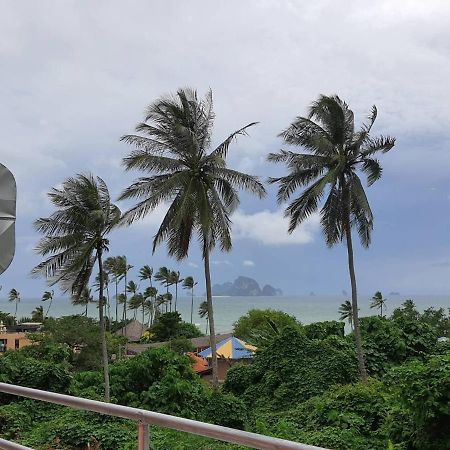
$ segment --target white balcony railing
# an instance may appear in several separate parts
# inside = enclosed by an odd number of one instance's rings
[[[133,420],[138,423],[138,450],[146,450],[150,449],[149,434],[149,425],[155,425],[223,441],[242,445],[257,449],[276,450],[327,450],[322,448],[271,437],[183,418],[135,408],[92,400],[14,385],[0,383],[0,392],[85,410]],[[0,439],[0,449],[13,450],[32,450],[16,443]]]

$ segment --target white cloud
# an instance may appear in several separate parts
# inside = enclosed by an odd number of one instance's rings
[[[252,267],[256,266],[255,265],[254,261],[250,260],[244,260],[243,262],[243,266]]]
[[[196,263],[192,262],[188,262],[188,266],[193,268],[197,268],[199,267]]]
[[[233,264],[228,260],[211,260],[211,264],[216,265],[226,265],[230,266]]]
[[[236,239],[252,239],[260,242],[266,245],[303,245],[313,242],[315,234],[319,231],[320,223],[320,219],[318,214],[314,214],[296,229],[292,234],[288,234],[288,219],[284,217],[282,208],[276,211],[266,210],[251,214],[247,214],[242,211],[238,211],[232,216],[233,226],[233,234]]]

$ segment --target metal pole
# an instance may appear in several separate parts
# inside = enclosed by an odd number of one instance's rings
[[[143,422],[139,422],[138,425],[138,449],[141,450],[149,450],[149,425]]]

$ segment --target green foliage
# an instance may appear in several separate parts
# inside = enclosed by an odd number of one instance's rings
[[[311,339],[324,339],[330,336],[337,336],[343,338],[345,333],[345,324],[341,322],[337,321],[324,321],[320,322],[317,322],[304,326],[304,331],[307,337]]]
[[[203,405],[200,418],[205,421],[220,425],[238,429],[244,429],[248,416],[246,407],[243,401],[231,394],[225,393],[218,391],[213,391],[209,396]]]
[[[190,340],[184,337],[179,337],[168,342],[167,347],[174,352],[178,354],[182,355],[188,352],[191,352],[195,350]]]
[[[59,363],[49,360],[38,359],[27,355],[27,353],[21,350],[6,352],[0,359],[0,381],[2,382],[51,391],[64,393],[68,390],[72,377],[67,363]],[[4,394],[0,398],[5,399]]]
[[[141,407],[166,413],[181,415],[189,417],[195,416],[201,407],[202,400],[205,394],[205,387],[196,374],[192,370],[190,357],[179,355],[164,347],[155,349],[149,349],[140,354],[128,360],[121,361],[111,366],[111,392],[120,404],[125,404],[130,406]]]
[[[0,321],[3,322],[4,325],[14,325],[15,321],[13,316],[12,316],[8,313],[0,311]]]
[[[300,323],[293,317],[282,311],[270,309],[260,310],[262,309],[251,309],[244,315],[239,318],[233,325],[233,334],[237,337],[246,341],[251,342],[258,346],[260,346],[262,340],[266,341],[268,337],[272,338],[278,334],[285,326],[291,326],[295,327],[300,326]]]
[[[434,448],[445,449],[450,449],[450,354],[431,357],[427,362],[415,360],[391,370],[386,378],[386,385],[392,397],[394,406],[394,413],[388,428],[391,434],[397,439],[418,450]]]
[[[289,407],[294,403],[304,401],[311,397],[322,393],[333,384],[347,383],[355,380],[357,376],[356,359],[352,347],[345,341],[336,337],[331,337],[321,341],[308,339],[300,329],[292,327],[285,327],[277,337],[261,351],[257,353],[253,363],[245,369],[241,366],[229,372],[230,380],[226,380],[224,388],[228,391],[240,396],[250,405],[261,408],[267,408],[280,409]]]
[[[177,312],[168,312],[159,316],[155,324],[149,329],[152,340],[156,342],[167,341],[180,337],[189,338],[198,337],[203,335],[199,329],[194,324],[186,323],[181,320],[181,315]]]

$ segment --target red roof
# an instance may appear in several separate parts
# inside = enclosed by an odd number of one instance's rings
[[[209,369],[209,365],[207,360],[206,359],[199,356],[194,353],[190,352],[187,352],[189,353],[185,353],[193,360],[193,366],[192,364],[193,369],[196,373],[200,373],[205,371]]]

